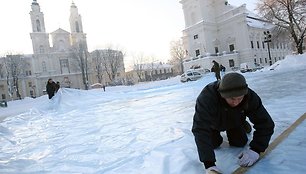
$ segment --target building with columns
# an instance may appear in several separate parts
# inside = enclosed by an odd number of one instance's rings
[[[184,15],[185,25],[182,39],[187,56],[184,62],[184,71],[193,67],[199,67],[206,69],[210,69],[212,66],[212,60],[215,60],[227,68],[227,70],[239,70],[240,64],[245,63],[253,64],[257,66],[265,66],[270,65],[279,60],[284,59],[285,56],[292,53],[292,47],[289,41],[287,34],[283,33],[279,34],[275,34],[273,25],[259,18],[247,9],[245,4],[238,7],[230,5],[227,0],[181,0]],[[266,42],[264,31],[269,31],[272,35],[271,42]]]

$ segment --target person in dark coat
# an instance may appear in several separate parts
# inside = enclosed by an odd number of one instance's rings
[[[55,85],[56,89],[55,87],[55,92],[57,92],[60,88],[60,82],[57,81]]]
[[[47,95],[48,93],[48,98],[51,99],[54,95],[56,91],[56,84],[51,78],[49,79],[48,79],[46,87]]]
[[[217,80],[220,80],[221,79],[220,72],[220,68],[219,63],[214,60],[212,61],[213,65],[211,69],[211,71],[215,73],[215,76]]]
[[[249,88],[243,75],[234,72],[232,73],[225,74],[222,80],[213,82],[209,84],[202,90],[197,99],[194,114],[192,131],[194,135],[200,161],[203,162],[207,173],[223,173],[216,165],[216,160],[214,150],[222,144],[223,138],[219,133],[225,130],[230,146],[243,147],[247,144],[248,140],[247,132],[251,132],[251,128],[249,124],[246,120],[246,116],[253,123],[254,133],[248,149],[244,151],[239,155],[238,160],[239,165],[245,167],[252,166],[259,158],[259,154],[265,151],[269,144],[270,139],[274,131],[274,122],[263,105],[261,99],[254,91]]]

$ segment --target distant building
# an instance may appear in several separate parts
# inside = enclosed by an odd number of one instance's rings
[[[167,79],[174,76],[172,67],[174,66],[172,65],[171,65],[163,63],[159,62],[161,63],[154,63],[140,64],[134,65],[133,70],[126,73],[126,79],[128,83],[136,83],[140,82],[151,81],[162,80]]]
[[[200,66],[205,69],[210,69],[212,65],[212,60],[215,60],[227,68],[225,70],[234,70],[239,69],[241,63],[250,63],[259,66],[271,65],[277,61],[283,59],[287,55],[292,53],[292,48],[288,38],[288,34],[281,34],[276,37],[273,32],[274,26],[260,19],[254,14],[246,9],[246,4],[236,7],[232,6],[225,0],[181,0],[180,3],[182,4],[185,20],[185,28],[183,31],[183,44],[185,48],[187,56],[184,62],[184,71],[193,66]],[[268,44],[265,40],[265,31],[269,31],[272,35],[271,43],[269,41],[270,51],[270,57],[267,48]]]
[[[72,2],[70,9],[70,16],[69,20],[70,26],[70,32],[60,28],[53,32],[47,34],[45,26],[44,15],[37,0],[33,0],[31,4],[30,19],[31,17],[32,32],[30,33],[33,49],[33,55],[15,55],[20,57],[22,61],[26,62],[18,76],[18,87],[8,83],[8,81],[12,81],[12,77],[8,80],[5,65],[5,57],[0,58],[0,100],[7,100],[20,98],[15,94],[11,97],[8,91],[14,91],[17,87],[20,91],[21,98],[28,97],[37,97],[45,94],[46,83],[49,78],[52,78],[56,83],[56,81],[60,82],[61,87],[83,89],[87,89],[90,85],[98,82],[97,75],[95,69],[96,64],[92,63],[91,53],[88,52],[86,35],[83,31],[82,19],[80,13],[79,15],[77,6]],[[118,70],[114,76],[115,79],[124,81],[125,74],[123,59],[123,55],[122,52],[118,59]],[[106,78],[102,80],[106,84],[110,83],[110,78]],[[111,61],[114,59],[106,59],[107,61]],[[117,51],[112,50],[113,53]],[[48,39],[51,38],[52,42]]]

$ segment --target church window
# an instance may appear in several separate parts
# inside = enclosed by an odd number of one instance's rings
[[[39,48],[39,53],[44,53],[44,48],[41,44]]]
[[[215,52],[216,54],[219,53],[218,47],[215,47]]]
[[[195,36],[194,34],[194,39],[198,39],[198,34],[196,34]]]
[[[46,62],[44,60],[42,63],[42,71],[45,72],[47,71],[46,64]]]
[[[254,48],[254,45],[252,40],[251,43],[251,48]]]
[[[68,59],[62,59],[61,61],[60,59],[60,64],[62,68],[67,68],[68,66]]]
[[[37,18],[36,22],[37,32],[41,32],[41,27],[40,22]]]
[[[235,49],[234,44],[230,44],[229,46],[230,52],[234,51]]]
[[[81,32],[80,31],[78,22],[76,20],[75,24],[75,28],[77,33]]]
[[[262,43],[262,47],[264,50],[265,47],[264,40]]]

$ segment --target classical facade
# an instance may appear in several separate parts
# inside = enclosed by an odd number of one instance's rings
[[[246,63],[253,64],[257,66],[263,66],[270,65],[279,60],[284,59],[285,56],[292,53],[292,47],[288,39],[287,34],[278,35],[274,34],[274,26],[259,18],[254,14],[246,9],[246,5],[245,4],[238,7],[231,6],[226,0],[181,0],[185,22],[185,28],[183,31],[183,42],[187,55],[187,56],[184,62],[184,71],[195,66],[200,66],[205,69],[210,69],[212,65],[212,60],[215,60],[227,68],[227,70],[234,70],[239,69],[241,63]],[[267,38],[267,36],[263,33],[269,31],[271,38]]]
[[[37,97],[45,94],[46,83],[49,78],[51,78],[56,82],[60,82],[61,87],[83,89],[87,89],[90,85],[98,82],[97,75],[95,71],[96,64],[92,62],[91,53],[88,52],[86,35],[83,31],[82,19],[80,13],[79,15],[77,6],[72,2],[70,9],[70,15],[69,19],[70,27],[70,32],[60,28],[50,33],[46,32],[44,17],[44,15],[37,0],[33,0],[31,4],[30,19],[31,19],[32,31],[30,35],[32,41],[33,51],[33,55],[18,55],[12,56],[20,60],[24,64],[16,76],[12,77],[7,72],[9,67],[5,67],[7,60],[9,60],[11,56],[0,58],[0,100],[8,100],[29,97]],[[120,65],[112,80],[117,79],[122,80],[125,76],[125,72],[123,60],[123,55],[121,54],[118,65]],[[109,84],[110,78],[104,79],[105,84]],[[19,89],[20,96],[16,95],[15,90]],[[19,79],[17,84],[15,79]],[[52,42],[48,39],[51,38]]]

